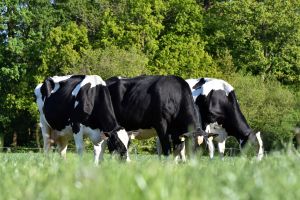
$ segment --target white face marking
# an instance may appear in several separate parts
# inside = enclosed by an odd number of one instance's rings
[[[86,75],[84,79],[78,84],[72,92],[73,97],[74,96],[78,96],[77,95],[82,87],[87,84],[89,83],[91,84],[90,88],[92,88],[98,85],[103,85],[105,86],[106,84],[102,79],[100,76],[94,75]]]
[[[202,87],[195,90],[193,87],[194,86],[201,80],[199,79],[187,79],[186,81],[189,85],[192,92],[192,94],[195,102],[196,99],[200,94],[203,95],[207,96],[211,90],[221,90],[225,91],[226,95],[227,95],[234,89],[230,84],[225,81],[220,79],[208,78],[204,78],[205,82],[202,86]]]
[[[118,137],[122,142],[126,148],[127,150],[128,147],[129,137],[127,132],[123,129],[119,130],[117,133]]]

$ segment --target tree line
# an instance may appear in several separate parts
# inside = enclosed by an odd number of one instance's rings
[[[38,114],[33,93],[34,87],[48,76],[71,74],[98,74],[104,79],[117,75],[127,77],[143,74],[174,74],[185,78],[210,77],[223,78],[233,85],[236,89],[242,109],[251,126],[262,131],[267,148],[276,148],[293,137],[293,129],[300,119],[300,0],[283,1],[279,0],[230,0],[98,0],[5,0],[0,2],[0,133],[2,145],[37,146],[36,137]]]

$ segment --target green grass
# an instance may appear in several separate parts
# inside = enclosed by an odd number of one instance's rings
[[[0,153],[0,199],[65,199],[114,199],[118,200],[149,199],[170,199],[174,200],[191,199],[288,199],[300,199],[300,158],[299,153],[293,153],[274,153],[259,162],[254,159],[243,157],[226,157],[223,162],[218,158],[211,160],[204,156],[196,160],[191,160],[184,164],[176,164],[170,159],[159,161],[156,156],[138,156],[132,155],[132,163],[121,163],[107,155],[100,166],[94,166],[91,153],[86,153],[81,160],[74,153],[69,153],[67,160],[63,160],[56,154],[51,154],[47,157],[38,153]]]

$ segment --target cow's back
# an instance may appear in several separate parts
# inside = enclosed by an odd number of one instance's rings
[[[160,124],[162,120],[167,120],[169,131],[175,130],[182,133],[188,131],[188,124],[194,127],[197,120],[197,116],[195,116],[195,110],[193,101],[191,96],[191,92],[187,83],[181,78],[174,76],[141,76],[129,79],[112,79],[114,83],[110,82],[108,85],[111,95],[117,119],[123,127],[129,130],[133,130],[141,128],[149,128],[154,127],[158,124]]]

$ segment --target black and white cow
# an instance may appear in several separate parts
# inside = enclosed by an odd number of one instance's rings
[[[185,161],[185,156],[181,148],[184,147],[183,142],[180,137],[182,134],[194,131],[204,135],[205,133],[201,130],[201,126],[199,122],[199,117],[191,93],[189,86],[182,78],[175,76],[140,76],[133,78],[127,78],[113,77],[105,81],[109,89],[116,117],[121,126],[125,127],[127,131],[147,129],[155,129],[156,132],[162,145],[162,151],[164,155],[168,155],[171,151],[171,145],[169,135],[173,144],[175,158],[176,160],[180,157]],[[151,137],[152,131],[147,135]]]
[[[70,75],[68,76],[56,76],[47,78],[43,83],[38,85],[35,89],[35,93],[40,115],[40,125],[42,132],[44,143],[44,148],[45,152],[49,152],[50,143],[50,139],[57,143],[61,155],[65,157],[69,139],[74,136],[77,151],[80,155],[83,150],[83,135],[87,135],[94,144],[94,152],[95,164],[102,158],[107,143],[110,151],[116,150],[122,158],[129,159],[127,150],[129,141],[128,133],[117,122],[112,105],[109,91],[104,81],[98,75]]]
[[[202,125],[205,129],[206,132],[215,134],[219,135],[215,139],[218,143],[218,148],[222,157],[225,150],[225,141],[228,136],[234,136],[239,142],[242,148],[246,143],[248,141],[258,145],[258,154],[257,156],[259,160],[263,157],[263,144],[262,140],[260,136],[260,132],[255,133],[249,126],[244,116],[241,111],[235,94],[234,89],[231,85],[223,80],[211,78],[200,78],[198,79],[190,79],[186,80],[190,87],[195,103],[199,109],[199,111],[202,117]],[[212,158],[214,153],[214,146],[211,137],[207,141],[210,153],[210,157]]]

